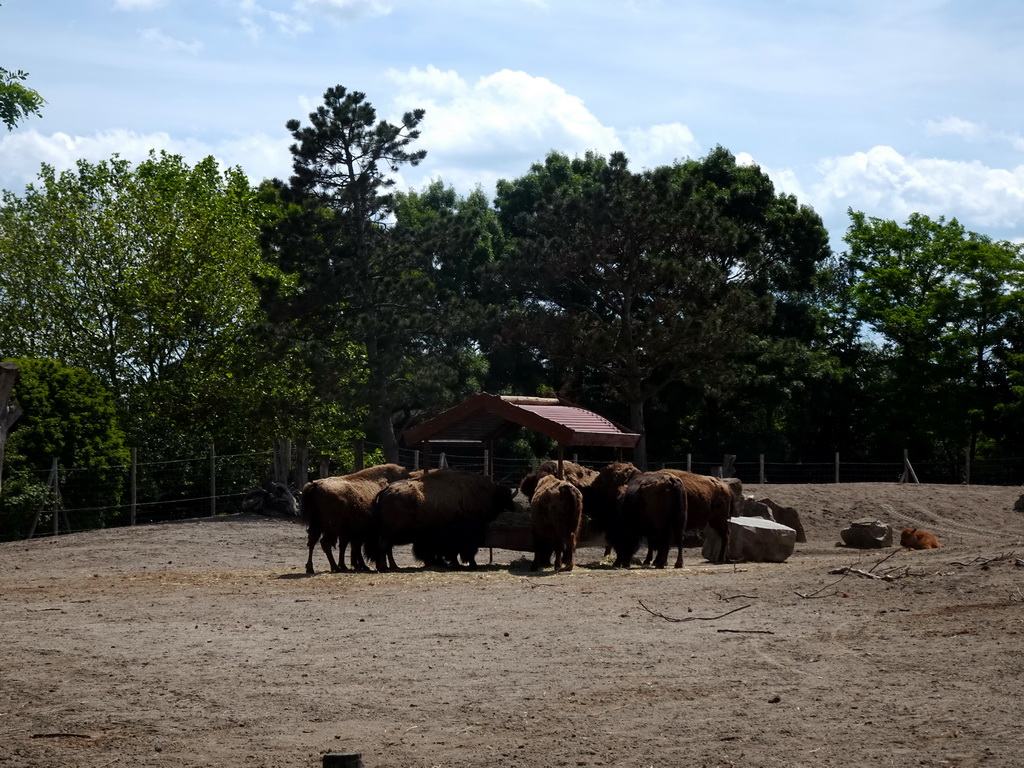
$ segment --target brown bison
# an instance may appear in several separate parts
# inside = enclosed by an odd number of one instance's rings
[[[365,553],[376,565],[379,572],[397,568],[391,549],[396,544],[413,544],[413,554],[424,563],[459,567],[463,564],[476,568],[475,557],[483,541],[487,524],[501,513],[513,509],[513,490],[495,483],[485,476],[457,470],[437,470],[424,473],[420,478],[395,482],[380,490],[373,503],[373,520],[375,539],[364,546]]]
[[[538,466],[535,470],[524,477],[520,485],[520,490],[527,498],[531,498],[540,479],[546,476],[558,476],[558,462],[554,460],[547,460]],[[563,461],[563,479],[580,489],[589,485],[597,477],[598,472],[571,461]]]
[[[583,503],[581,491],[567,480],[560,480],[553,475],[544,475],[538,480],[532,493],[530,506],[535,556],[531,570],[539,570],[549,565],[553,552],[555,572],[564,567],[566,571],[571,571],[575,565],[573,560],[583,521]]]
[[[658,472],[680,479],[685,487],[687,498],[687,529],[701,531],[708,526],[717,532],[722,543],[716,562],[724,562],[729,543],[729,526],[728,521],[731,516],[735,496],[726,482],[718,478],[675,469],[663,469]]]
[[[320,479],[307,484],[301,492],[300,519],[307,525],[309,554],[306,565],[306,573],[313,574],[313,551],[318,540],[327,558],[332,572],[347,570],[344,562],[346,545],[351,547],[350,557],[353,569],[368,569],[359,549],[372,529],[372,503],[378,492],[390,482],[408,477],[409,471],[398,464],[384,464],[341,476]],[[339,543],[339,558],[336,563],[331,551],[335,543]]]
[[[937,549],[943,547],[935,535],[929,532],[909,527],[902,530],[900,540],[901,546],[907,549]]]
[[[609,529],[609,539],[617,555],[616,564],[628,569],[643,537],[648,541],[648,563],[653,555],[654,568],[665,568],[670,548],[676,546],[678,555],[673,567],[681,568],[683,564],[683,539],[688,517],[688,501],[686,488],[680,478],[657,472],[636,473],[627,483],[622,493],[618,514]]]

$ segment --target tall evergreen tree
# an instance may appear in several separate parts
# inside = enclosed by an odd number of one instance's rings
[[[418,164],[427,153],[409,147],[418,138],[423,109],[406,112],[398,125],[380,119],[364,94],[338,85],[325,91],[324,104],[310,114],[308,126],[295,119],[286,123],[293,136],[293,174],[288,184],[274,183],[286,214],[264,233],[265,251],[294,279],[292,284],[279,280],[262,281],[264,304],[276,326],[291,325],[293,339],[315,363],[325,396],[344,388],[357,391],[368,410],[369,432],[381,442],[387,460],[397,460],[396,415],[403,413],[419,376],[429,376],[431,359],[425,337],[430,334],[437,300],[430,255],[395,234],[394,175],[404,166]],[[349,385],[360,378],[365,382],[356,389]],[[355,367],[351,350],[355,350],[360,364]]]

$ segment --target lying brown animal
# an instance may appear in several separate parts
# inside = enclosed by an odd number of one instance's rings
[[[901,534],[900,542],[902,547],[909,549],[934,549],[943,547],[937,539],[935,535],[929,532],[913,528],[905,528]]]

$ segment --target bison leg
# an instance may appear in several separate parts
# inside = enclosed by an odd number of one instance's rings
[[[550,553],[547,552],[542,548],[535,549],[535,554],[533,562],[531,565],[531,571],[538,571],[543,569],[549,565],[550,557]]]
[[[655,554],[655,549],[649,544],[646,556],[643,562],[643,566],[649,566],[652,562],[654,558]]]
[[[319,532],[314,532],[310,531],[308,538],[308,558],[306,564],[306,573],[311,575],[315,573],[313,562],[313,552],[316,545],[319,540]]]
[[[320,538],[320,544],[328,560],[331,572],[337,572],[344,569],[344,565],[342,562],[342,568],[339,567],[334,558],[332,549],[337,538],[325,535]],[[343,558],[344,552],[344,539],[341,540],[340,554]]]

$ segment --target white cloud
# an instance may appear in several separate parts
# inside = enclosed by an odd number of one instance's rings
[[[955,136],[970,141],[980,138],[984,132],[984,128],[976,123],[956,117],[950,117],[937,121],[930,120],[925,122],[925,130],[927,135],[934,136]]]
[[[79,159],[94,163],[110,159],[115,154],[133,163],[144,161],[152,150],[161,150],[180,155],[191,165],[211,155],[223,166],[240,166],[254,183],[270,177],[287,178],[292,168],[288,137],[270,137],[262,134],[230,138],[213,145],[194,139],[178,140],[163,132],[144,134],[123,130],[101,131],[92,136],[72,136],[65,133],[43,135],[34,130],[22,130],[0,137],[0,187],[19,194],[27,183],[36,181],[42,162],[51,165],[59,173],[73,168]]]
[[[933,217],[957,218],[967,227],[984,233],[987,228],[1014,228],[1024,225],[1024,166],[1006,169],[989,167],[977,161],[960,161],[935,158],[907,158],[889,146],[876,146],[867,151],[826,159],[819,164],[820,181],[813,186],[810,196],[814,207],[824,216],[851,208],[882,218],[903,221],[914,211]]]
[[[539,162],[552,150],[578,156],[590,150],[603,154],[624,150],[634,169],[657,166],[692,155],[698,146],[690,129],[679,123],[620,129],[605,124],[587,108],[583,101],[548,79],[520,71],[502,70],[469,83],[455,72],[430,67],[389,73],[399,88],[394,100],[395,115],[418,106],[426,109],[419,146],[429,150],[424,170],[464,191],[480,185],[489,191],[499,178],[524,174],[532,163]]]
[[[140,36],[143,41],[151,45],[166,51],[175,51],[184,52],[193,55],[199,54],[202,50],[203,46],[201,42],[195,41],[188,43],[171,37],[167,35],[160,30],[155,28],[148,28],[140,31]]]

